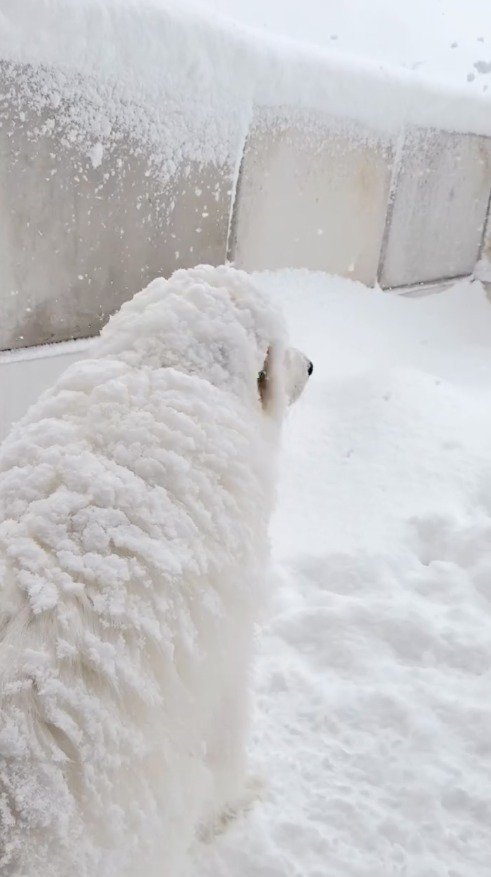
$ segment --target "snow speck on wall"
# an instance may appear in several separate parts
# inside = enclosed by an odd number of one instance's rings
[[[93,168],[97,168],[101,165],[104,153],[104,149],[102,143],[97,142],[92,148],[89,152],[89,157]]]

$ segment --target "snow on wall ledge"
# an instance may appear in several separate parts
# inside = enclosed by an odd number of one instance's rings
[[[0,0],[0,208],[3,318],[0,333],[1,350],[94,334],[112,311],[153,276],[201,261],[222,262],[227,255],[249,268],[286,266],[320,268],[387,287],[469,273],[480,253],[491,179],[491,101],[465,88],[446,87],[397,71],[282,40],[271,40],[256,32],[210,22],[200,11],[172,0],[39,0]],[[427,240],[437,240],[437,246],[421,258]]]

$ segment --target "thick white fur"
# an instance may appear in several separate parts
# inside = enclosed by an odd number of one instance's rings
[[[240,271],[203,266],[152,282],[109,321],[93,351],[93,358],[71,366],[14,429],[0,453],[0,874],[33,877],[104,877],[128,875],[178,877],[191,839],[232,805],[241,792],[248,707],[248,676],[253,625],[259,610],[267,553],[267,527],[273,499],[276,439],[286,402],[283,323]],[[259,399],[256,379],[269,353],[267,411]]]

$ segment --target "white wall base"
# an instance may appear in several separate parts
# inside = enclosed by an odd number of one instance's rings
[[[25,414],[32,403],[36,401],[40,394],[51,386],[65,368],[88,354],[88,342],[84,340],[77,343],[53,345],[26,351],[23,358],[20,352],[12,355],[4,354],[0,355],[0,441],[7,435],[11,426]]]

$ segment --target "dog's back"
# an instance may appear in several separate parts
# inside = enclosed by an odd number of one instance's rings
[[[185,850],[199,828],[205,830],[240,794],[243,769],[250,649],[267,553],[267,532],[273,492],[275,443],[286,400],[282,324],[240,271],[203,266],[154,283],[125,305],[103,331],[94,359],[73,365],[15,428],[0,451],[0,873],[22,877],[93,877],[178,875]],[[296,354],[300,377],[293,368],[289,399],[296,398],[312,369],[305,357]]]
[[[72,366],[53,391],[43,397],[5,443],[0,456],[0,540],[2,585],[0,778],[1,872],[23,875],[124,874],[132,860],[150,861],[158,851],[163,873],[169,873],[196,826],[218,806],[229,790],[218,788],[212,759],[220,762],[220,748],[232,747],[228,734],[240,735],[240,728],[223,729],[223,739],[216,739],[216,718],[223,713],[228,687],[240,685],[248,644],[242,632],[247,630],[264,549],[268,500],[266,459],[253,423],[239,406],[210,384],[170,369],[134,369],[117,360],[92,360]]]

